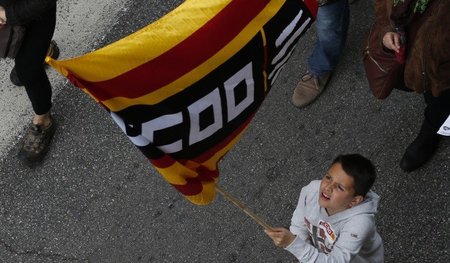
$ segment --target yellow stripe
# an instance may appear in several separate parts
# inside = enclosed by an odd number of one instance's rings
[[[77,57],[70,59],[58,61],[51,59],[47,59],[48,63],[66,77],[68,71],[72,72],[86,80],[92,82],[96,82],[103,81],[114,78],[155,58],[166,52],[186,39],[210,20],[231,2],[231,0],[188,0],[174,10],[150,25],[122,39],[96,51]]]
[[[206,205],[210,203],[214,200],[216,193],[216,187],[215,189],[216,182],[202,182],[203,190],[201,193],[193,196],[185,196],[188,200],[197,205]]]
[[[171,166],[166,168],[159,168],[155,167],[162,176],[171,184],[179,185],[183,185],[187,183],[185,178],[190,177],[192,178],[197,176],[197,173],[188,168],[194,169],[200,165],[196,163],[187,161],[189,162],[186,165],[189,167],[186,167],[177,162]],[[191,196],[185,196],[188,200],[195,204],[200,205],[205,205],[209,203],[214,200],[215,194],[215,182],[206,182],[202,181],[203,191],[197,195]],[[206,161],[201,164],[211,170],[216,170],[218,161],[233,147],[245,132],[248,126],[223,148]],[[186,175],[184,177],[180,175]]]
[[[187,183],[184,177],[180,175],[186,175],[186,177],[196,177],[197,173],[185,167],[178,163],[175,164],[167,168],[163,168],[163,169],[155,167],[158,171],[163,177],[165,179],[171,184],[178,185],[184,185]],[[204,205],[209,203],[214,200],[215,194],[215,182],[207,181],[208,182],[202,181],[203,188],[202,192],[196,195],[190,196],[184,196],[193,203],[199,205]]]
[[[265,67],[263,70],[264,83],[264,87],[265,95],[267,95],[268,89],[267,78],[268,80],[267,75],[267,73]],[[267,42],[266,35],[264,29],[263,30],[262,28],[261,33],[263,40],[263,45],[265,49],[267,46]]]
[[[199,80],[218,67],[235,54],[255,36],[260,31],[262,26],[266,24],[278,11],[284,4],[285,0],[272,0],[260,14],[256,17],[227,45],[221,50],[205,62],[185,75],[162,88],[149,94],[133,99],[118,97],[103,101],[103,104],[107,106],[111,111],[116,112],[133,105],[154,105],[169,97],[180,92]]]
[[[164,168],[159,168],[155,166],[155,167],[158,171],[164,178],[166,180],[171,184],[183,185],[187,183],[185,178],[193,178],[197,176],[198,174],[196,171],[192,170],[185,166],[184,166],[178,162],[175,162],[175,163],[168,167]]]

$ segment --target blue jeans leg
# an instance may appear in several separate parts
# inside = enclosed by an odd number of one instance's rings
[[[312,75],[319,76],[334,70],[338,62],[345,44],[349,22],[349,16],[350,12],[348,0],[340,0],[320,7],[318,11],[316,22],[317,36],[313,51],[308,60],[308,67],[309,71]]]

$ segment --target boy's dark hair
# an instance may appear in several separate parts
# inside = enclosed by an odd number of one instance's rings
[[[376,171],[375,167],[372,162],[368,159],[359,154],[345,154],[338,156],[333,160],[332,165],[337,163],[341,164],[343,170],[349,175],[353,177],[354,181],[355,196],[360,195],[365,196],[372,186],[376,178]]]

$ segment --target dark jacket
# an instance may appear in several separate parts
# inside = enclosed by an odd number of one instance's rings
[[[408,26],[406,31],[408,36],[407,53],[404,75],[404,80],[407,87],[417,92],[421,93],[427,90],[431,90],[434,97],[439,96],[442,91],[450,89],[450,32],[449,28],[450,22],[450,0],[432,0],[424,14],[415,16],[413,20]],[[381,33],[383,35],[387,32],[395,32],[389,19],[393,4],[393,0],[376,0],[376,9],[377,23],[380,23],[384,29]]]
[[[57,0],[0,0],[0,5],[5,9],[6,13],[7,23],[13,25],[19,24],[24,25],[30,23],[35,20],[39,19],[48,9],[56,5]]]

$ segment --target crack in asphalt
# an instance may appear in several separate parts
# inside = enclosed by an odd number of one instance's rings
[[[16,249],[11,245],[10,245],[5,241],[0,239],[0,244],[2,244],[8,252],[9,252],[16,255],[26,255],[24,256],[31,255],[36,256],[38,257],[61,261],[67,261],[72,262],[76,261],[81,262],[88,262],[88,260],[86,259],[80,259],[76,257],[71,257],[55,253],[45,253],[41,251],[33,250],[25,250],[21,251]]]

